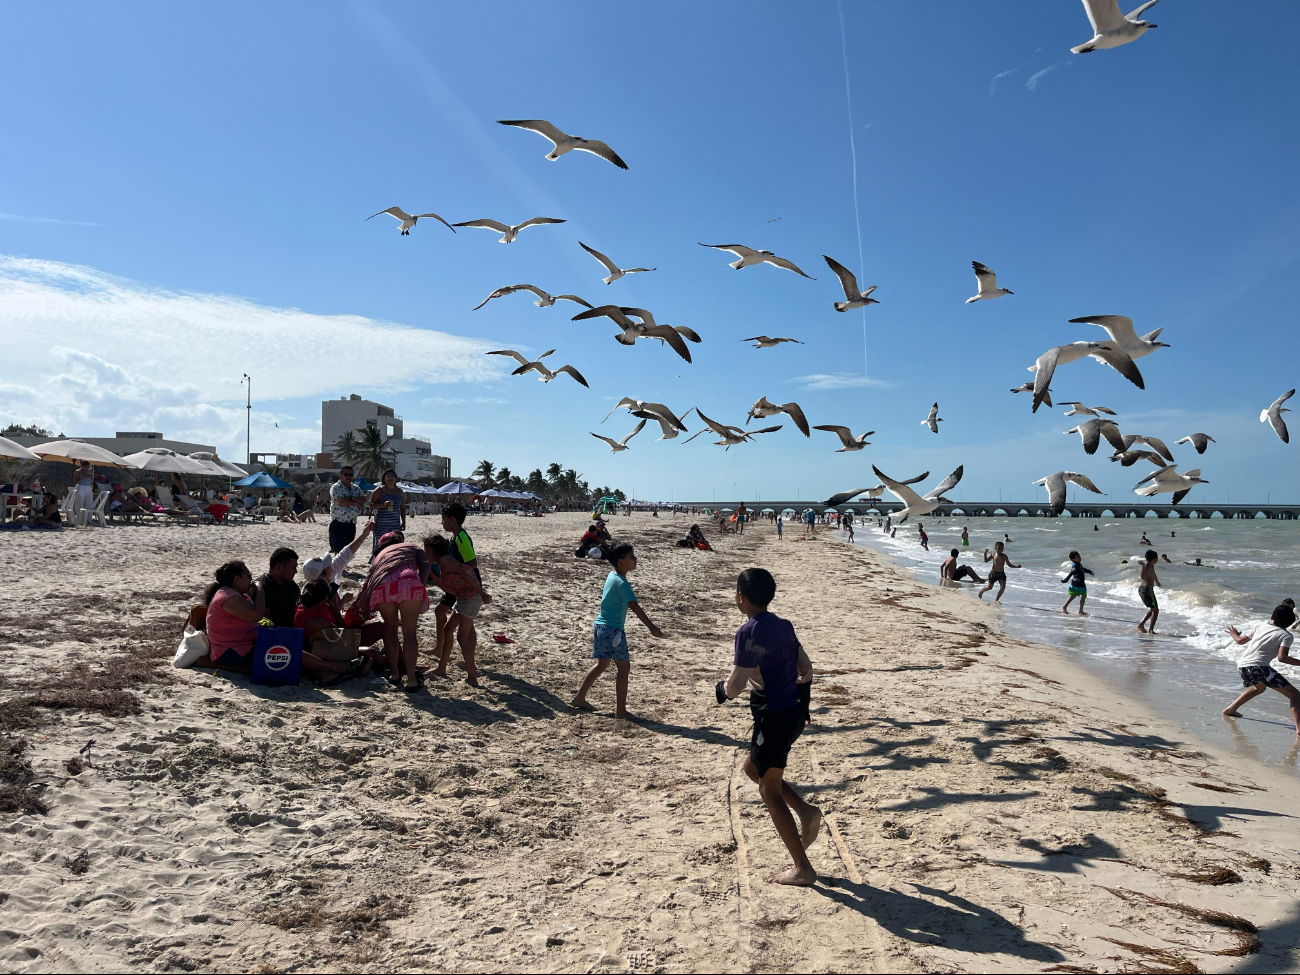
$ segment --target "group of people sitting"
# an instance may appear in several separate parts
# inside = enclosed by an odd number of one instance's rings
[[[711,546],[705,538],[698,524],[692,524],[691,528],[686,532],[682,539],[677,540],[677,547],[682,548],[693,548],[702,551],[712,551]]]
[[[268,571],[256,579],[243,561],[231,561],[218,568],[200,603],[190,608],[189,627],[206,633],[208,652],[191,665],[249,673],[260,624],[300,628],[304,637],[302,667],[308,676],[328,686],[375,671],[387,670],[389,682],[407,691],[419,690],[417,624],[430,607],[428,587],[437,586],[445,594],[434,610],[437,625],[436,676],[446,676],[453,642],[459,642],[469,684],[478,686],[474,657],[477,639],[474,622],[482,606],[492,601],[482,584],[472,543],[463,528],[464,507],[456,504],[443,513],[443,526],[453,537],[431,534],[420,543],[408,542],[400,530],[381,534],[359,593],[342,595],[339,584],[355,555],[376,527],[369,521],[349,545],[306,562],[302,567],[304,586],[294,581],[300,565],[297,553],[283,546],[271,553]]]
[[[575,557],[582,558],[604,559],[613,543],[613,539],[602,519],[596,518],[584,533],[575,552]]]

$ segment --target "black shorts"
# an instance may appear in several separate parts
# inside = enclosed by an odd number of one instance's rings
[[[1006,584],[1007,580],[1005,572],[1001,571],[994,571],[989,573],[988,580],[989,584],[999,583]]]
[[[1153,587],[1147,586],[1143,586],[1138,588],[1138,594],[1143,605],[1149,609],[1158,609],[1158,605]]]
[[[444,594],[439,602],[439,605],[450,608],[454,606],[457,600],[457,597],[450,593],[444,593]]]
[[[1288,687],[1292,686],[1288,680],[1269,665],[1240,667],[1239,672],[1244,686],[1249,687],[1256,686],[1262,683],[1267,687],[1276,688]]]
[[[778,712],[771,712],[764,710],[752,711],[754,720],[749,755],[761,778],[770,768],[786,769],[789,751],[804,729],[808,719],[807,704],[797,704]]]

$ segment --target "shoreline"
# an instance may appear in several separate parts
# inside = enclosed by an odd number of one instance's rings
[[[494,517],[469,520],[494,602],[479,617],[480,690],[441,680],[419,695],[379,693],[372,682],[270,689],[209,672],[161,670],[161,683],[126,685],[140,713],[37,709],[40,725],[18,730],[47,814],[2,815],[0,962],[9,971],[472,970],[744,971],[756,966],[803,970],[1106,970],[1180,959],[1205,971],[1299,971],[1300,869],[1292,837],[1300,786],[1291,778],[1196,745],[1165,718],[1080,668],[1063,650],[1006,638],[993,627],[993,611],[919,580],[875,550],[844,545],[830,528],[805,543],[756,523],[709,554],[673,548],[689,517],[611,518],[610,529],[636,543],[641,567],[630,579],[665,641],[631,624],[633,723],[612,720],[613,680],[601,679],[590,697],[601,713],[577,716],[564,705],[589,661],[589,629],[605,572],[571,555],[584,515]],[[234,556],[260,567],[276,544],[290,544],[305,559],[324,547],[324,525],[87,530],[7,546],[12,571],[0,587],[0,637],[16,651],[0,656],[0,708],[46,677],[33,663],[106,665],[124,654],[174,650],[183,609],[213,566]],[[711,686],[730,666],[735,572],[753,563],[771,568],[779,585],[774,611],[792,620],[816,667],[812,723],[792,752],[787,777],[827,813],[827,827],[809,855],[823,880],[807,891],[762,882],[785,856],[751,783],[735,773],[750,724],[742,702],[716,708]],[[94,737],[89,767],[74,775],[66,764]],[[433,519],[413,519],[412,535],[435,528]]]

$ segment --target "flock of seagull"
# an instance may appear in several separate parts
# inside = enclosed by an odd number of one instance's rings
[[[689,432],[685,422],[693,411],[705,427],[682,441],[686,443],[707,432],[716,435],[715,444],[728,449],[782,429],[782,424],[750,429],[750,421],[785,414],[806,438],[815,430],[833,433],[843,445],[835,452],[863,451],[874,430],[855,435],[849,427],[837,424],[810,425],[799,403],[773,403],[763,396],[749,409],[744,427],[717,422],[694,407],[679,415],[664,404],[624,397],[602,421],[624,408],[640,422],[620,440],[592,432],[615,453],[623,452],[651,419],[660,426],[662,441]],[[1140,389],[1147,387],[1136,361],[1170,346],[1160,340],[1161,328],[1139,336],[1128,316],[1107,314],[1074,318],[1069,323],[1099,326],[1109,335],[1106,340],[1084,339],[1046,349],[1029,368],[1035,377],[1010,391],[1032,393],[1031,413],[1044,404],[1054,409],[1050,388],[1059,368],[1090,358],[1111,368]],[[1126,467],[1145,461],[1156,467],[1133,487],[1140,497],[1169,492],[1175,505],[1197,485],[1207,483],[1198,468],[1181,472],[1170,449],[1159,437],[1121,433],[1113,410],[1076,401],[1061,401],[1066,416],[1089,417],[1065,433],[1079,435],[1086,455],[1095,455],[1103,438],[1114,450],[1109,459]],[[629,347],[641,339],[656,339],[687,362],[691,362],[690,345],[702,342],[701,336],[689,327],[658,323],[650,310],[611,303],[596,305],[575,294],[553,295],[535,285],[524,283],[496,288],[473,309],[518,292],[530,292],[541,309],[565,300],[583,306],[571,321],[608,319],[619,328],[613,339]],[[903,480],[891,478],[873,466],[879,485],[835,494],[825,504],[839,505],[861,496],[880,498],[887,489],[905,506],[894,515],[898,522],[934,511],[963,477],[962,465],[925,495],[911,488],[930,473]],[[1129,43],[1157,25],[1139,19],[1158,0],[1150,0],[1123,16],[1115,0],[1082,0],[1095,34],[1090,41],[1071,50],[1079,54]],[[553,162],[573,150],[592,154],[625,171],[630,167],[606,142],[570,135],[546,120],[501,120],[498,124],[539,133],[553,145],[545,158]],[[454,233],[459,228],[487,229],[500,234],[500,243],[511,244],[525,228],[566,223],[561,218],[535,217],[514,225],[488,218],[451,223],[435,212],[411,214],[394,205],[366,219],[388,214],[399,222],[401,235],[408,235],[421,219],[437,220]],[[740,244],[699,244],[736,256],[728,265],[738,271],[764,264],[816,281],[794,262],[771,251]],[[831,256],[822,259],[838,280],[845,299],[832,305],[840,313],[877,304],[875,284],[863,290],[854,274]],[[574,366],[566,364],[553,369],[544,360],[556,351],[551,349],[533,359],[513,349],[486,352],[515,359],[514,376],[535,372],[545,384],[563,373],[586,388],[590,385]],[[1103,493],[1087,475],[1072,471],[1057,471],[1032,483],[1046,488],[1053,514],[1063,511],[1069,483],[1098,494]],[[966,303],[1002,298],[1016,292],[998,285],[997,274],[988,265],[972,261],[978,291]],[[579,240],[577,244],[608,272],[601,280],[608,286],[630,274],[654,272],[656,267],[621,267],[607,255]],[[1293,388],[1260,413],[1260,422],[1268,422],[1282,442],[1289,442],[1283,404],[1296,392]],[[797,338],[756,335],[743,340],[759,350],[802,341]],[[1189,444],[1201,455],[1215,438],[1198,431],[1175,441],[1175,445]],[[937,435],[942,421],[937,401],[920,423]]]

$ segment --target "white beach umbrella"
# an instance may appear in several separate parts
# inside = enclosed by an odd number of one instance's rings
[[[166,448],[151,448],[126,456],[124,460],[131,462],[131,466],[144,470],[165,473],[199,474],[204,475],[214,474],[214,470],[204,464]]]
[[[41,460],[40,456],[30,449],[21,445],[10,439],[0,436],[0,457],[13,458],[24,460]]]
[[[188,458],[210,465],[214,472],[224,477],[241,478],[246,477],[248,473],[238,466],[219,457],[215,452],[199,451],[188,454]]]
[[[41,460],[75,463],[85,460],[97,466],[109,466],[123,468],[134,468],[139,465],[104,448],[78,440],[66,439],[35,445],[31,449]]]

